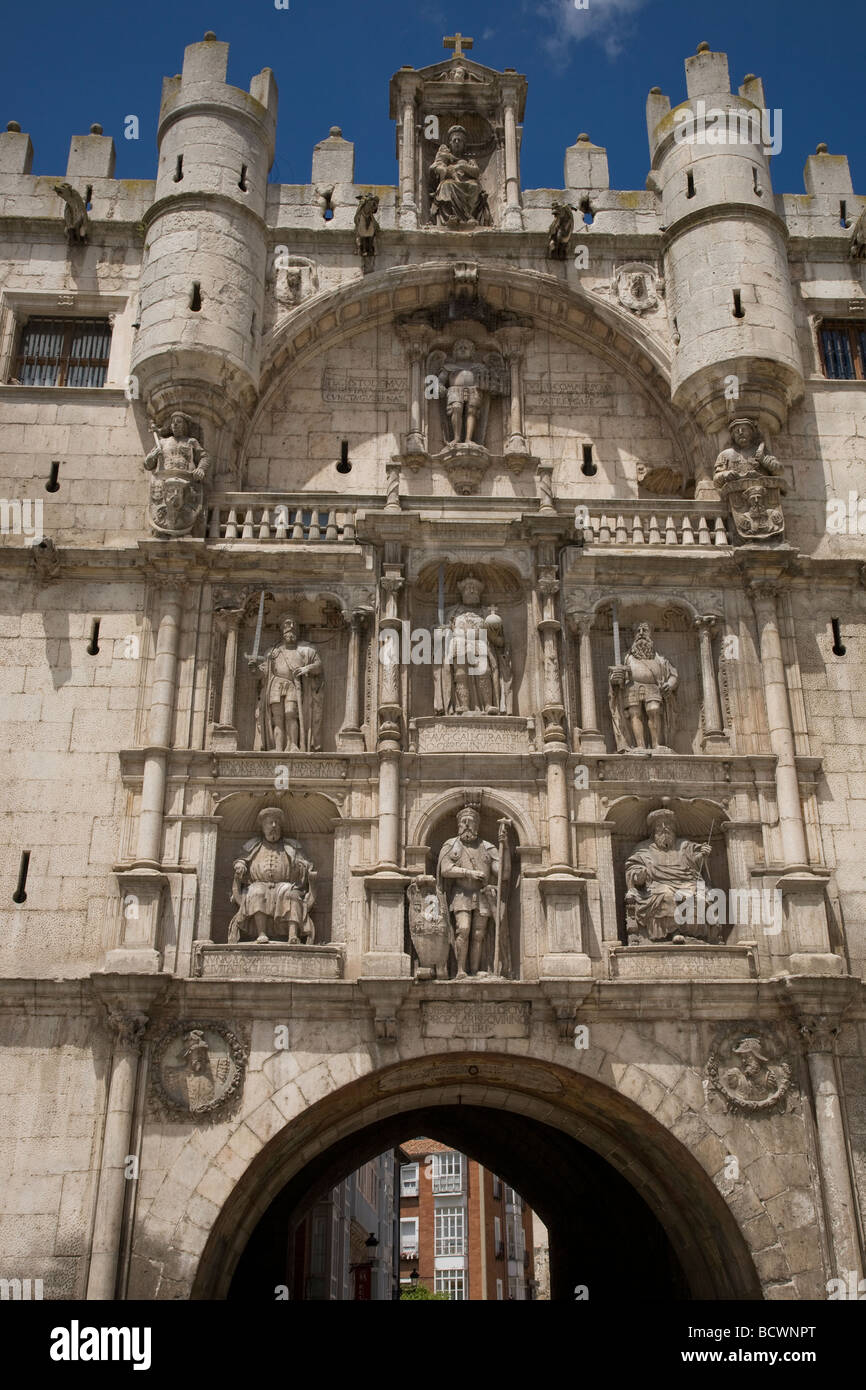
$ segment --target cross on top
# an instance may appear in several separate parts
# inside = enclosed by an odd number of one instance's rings
[[[464,53],[464,44],[466,49],[471,49],[474,44],[474,39],[470,37],[464,37],[459,31],[453,36],[445,36],[443,39],[443,46],[447,49],[453,49],[456,57],[461,57]]]

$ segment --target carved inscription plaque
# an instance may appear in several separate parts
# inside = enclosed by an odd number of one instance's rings
[[[330,368],[323,371],[322,382],[323,401],[335,403],[346,402],[374,405],[390,405],[404,407],[407,402],[407,382],[405,373],[399,375],[389,376],[372,373],[360,373]]]
[[[525,406],[527,413],[545,413],[553,411],[581,411],[599,414],[609,414],[614,412],[616,404],[615,384],[607,377],[583,375],[567,377],[544,373],[538,377],[527,377],[525,384]]]
[[[422,1032],[425,1037],[475,1037],[516,1038],[529,1036],[530,1004],[506,1002],[448,1002],[426,1001],[422,1005]]]

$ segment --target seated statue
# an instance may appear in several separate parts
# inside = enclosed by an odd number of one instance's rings
[[[480,170],[476,161],[466,155],[467,136],[463,126],[455,125],[448,130],[445,143],[440,146],[431,167],[431,179],[437,182],[431,198],[432,222],[447,226],[472,225],[490,225],[492,220],[486,195],[480,184]]]
[[[310,913],[314,904],[317,872],[297,841],[286,837],[283,832],[284,816],[279,806],[262,809],[257,818],[261,833],[246,843],[233,865],[234,875],[231,897],[239,908],[229,925],[228,939],[231,944],[254,936],[257,941],[281,940],[293,944],[314,944],[316,930]]]
[[[682,943],[686,938],[679,924],[688,920],[690,939],[709,941],[710,937],[705,920],[706,914],[687,901],[704,895],[703,865],[712,848],[708,843],[699,844],[677,836],[676,817],[671,810],[663,808],[650,813],[647,818],[647,829],[651,837],[638,845],[626,862],[626,905],[629,922],[629,945],[670,940]]]

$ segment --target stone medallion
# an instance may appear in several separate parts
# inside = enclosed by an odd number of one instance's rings
[[[153,1097],[159,1107],[171,1115],[215,1118],[226,1110],[239,1095],[243,1085],[246,1057],[245,1049],[236,1035],[220,1022],[180,1021],[163,1032],[155,1047],[152,1088]]]
[[[184,473],[165,471],[156,475],[151,481],[149,500],[149,517],[151,528],[156,534],[169,537],[185,535],[190,532],[201,515],[203,504],[203,487],[201,482]]]
[[[790,1064],[780,1055],[780,1049],[775,1039],[765,1030],[741,1026],[724,1034],[711,1051],[706,1068],[710,1085],[724,1100],[729,1110],[741,1114],[769,1113],[775,1110],[784,1110],[792,1084]]]

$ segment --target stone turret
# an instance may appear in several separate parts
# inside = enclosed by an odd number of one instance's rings
[[[749,75],[735,94],[731,93],[727,56],[701,44],[696,55],[685,61],[688,99],[672,110],[669,99],[654,87],[647,100],[647,119],[652,165],[649,183],[661,194],[667,300],[673,328],[672,398],[675,405],[694,414],[704,431],[720,432],[731,413],[753,415],[766,433],[782,429],[790,406],[803,392],[803,373],[795,333],[793,296],[788,267],[786,227],[775,206],[768,160],[781,136],[781,112],[766,112],[761,80]]]
[[[159,162],[154,202],[145,215],[146,241],[140,293],[140,327],[132,362],[143,400],[159,420],[178,404],[217,428],[243,423],[258,387],[267,247],[265,216],[268,171],[273,160],[277,105],[276,83],[268,67],[253,78],[249,93],[226,84],[228,46],[209,33],[203,41],[186,47],[182,74],[164,79],[158,131]]]

